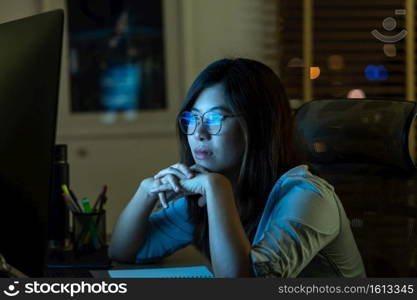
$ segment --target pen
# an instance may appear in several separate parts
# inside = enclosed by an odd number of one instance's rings
[[[166,200],[166,196],[164,192],[160,192],[162,193],[158,193],[158,196],[161,204],[163,208],[168,208],[168,206]]]
[[[78,208],[78,209],[81,213],[83,211],[79,201],[74,192],[70,189],[68,189],[69,192],[71,196],[74,201],[74,202]]]
[[[62,191],[63,189],[63,193],[66,197],[67,195],[68,200],[71,202],[73,207],[75,206],[76,211],[80,211],[80,208],[74,199],[72,198],[67,185],[66,184],[62,184],[64,185],[61,185]]]
[[[82,198],[82,202],[84,213],[88,213],[87,214],[92,212],[92,209],[91,208],[89,199],[87,197],[83,197],[85,198]]]
[[[61,187],[63,191],[66,195],[70,196],[69,190],[66,184],[62,184]]]
[[[104,185],[102,191],[99,195],[94,205],[93,210],[93,211],[97,211],[97,206],[99,206],[99,211],[103,208],[101,207],[105,204],[102,202],[105,202],[107,200],[106,195],[107,189],[107,185]]]
[[[161,205],[162,205],[163,208],[168,208],[166,197],[165,193],[164,192],[160,192],[159,194],[158,192],[158,197]],[[159,184],[161,184],[161,181],[158,179]]]
[[[105,185],[104,184],[103,189],[98,198],[94,206],[93,210],[98,213],[98,216],[96,220],[95,227],[96,228],[98,228],[99,225],[102,217],[104,217],[104,212],[103,207],[107,200],[106,194],[107,190],[107,185]],[[96,243],[95,244],[97,250],[100,246],[101,245],[105,245],[105,241],[102,240],[99,235],[97,235],[97,239],[93,240],[93,242],[98,242]],[[96,206],[98,205],[99,206],[98,210],[98,212]]]
[[[106,204],[107,198],[105,194],[103,194],[101,198],[99,207],[98,212],[101,213],[103,209],[105,202]]]
[[[71,212],[75,213],[78,212],[78,209],[71,200],[65,193],[62,193],[63,198],[67,206],[71,211]]]

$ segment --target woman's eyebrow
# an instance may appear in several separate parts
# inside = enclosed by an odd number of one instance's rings
[[[231,112],[227,107],[221,106],[216,106],[211,108],[207,111],[219,110],[223,110],[224,112],[231,113]],[[196,108],[195,109],[194,107],[190,110],[200,112],[200,110]]]

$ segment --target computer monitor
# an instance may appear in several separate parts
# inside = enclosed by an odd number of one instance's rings
[[[61,56],[63,24],[63,10],[55,10],[0,25],[0,252],[9,264],[31,277],[39,277],[43,275],[45,250],[47,245],[48,200],[51,196],[52,168],[52,153],[55,139]]]

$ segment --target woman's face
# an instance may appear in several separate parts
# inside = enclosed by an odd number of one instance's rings
[[[238,120],[239,117],[228,117],[222,120],[222,124],[220,132],[215,135],[211,134],[199,123],[193,135],[187,135],[189,145],[195,162],[213,172],[220,173],[224,175],[233,175],[238,171],[241,165],[245,147],[244,135]],[[191,109],[192,112],[201,116],[208,111],[218,113],[225,116],[232,114],[227,103],[222,84],[217,84],[202,91]]]

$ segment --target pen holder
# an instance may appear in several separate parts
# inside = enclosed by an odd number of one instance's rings
[[[73,213],[73,235],[74,251],[81,253],[89,253],[94,252],[99,250],[106,245],[105,209],[100,212],[90,213]]]

